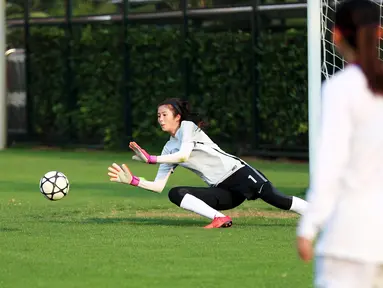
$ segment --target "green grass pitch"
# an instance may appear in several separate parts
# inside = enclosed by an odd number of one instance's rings
[[[233,228],[206,230],[202,228],[209,220],[179,208],[168,201],[167,190],[174,185],[204,185],[198,177],[183,168],[177,168],[163,194],[158,194],[117,183],[110,183],[107,174],[107,167],[112,163],[127,163],[133,173],[151,180],[156,175],[156,166],[133,162],[129,153],[40,151],[36,150],[10,149],[0,153],[0,288],[23,288],[52,287],[57,288],[158,287],[245,288],[312,287],[312,264],[305,264],[298,259],[295,247],[295,231],[298,218],[293,213],[280,211],[267,205],[260,200],[245,203],[241,206],[226,213],[233,217]],[[257,161],[248,161],[265,173],[279,189],[289,194],[302,195],[308,182],[308,168],[306,164],[298,164]],[[57,170],[66,174],[69,179],[71,186],[68,196],[60,201],[53,202],[46,199],[39,193],[39,178],[49,170]]]

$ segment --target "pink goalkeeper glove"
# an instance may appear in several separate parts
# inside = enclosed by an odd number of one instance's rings
[[[156,164],[157,162],[157,157],[152,155],[150,155],[135,142],[130,142],[129,147],[134,151],[136,155],[134,156],[133,157],[134,160],[142,161],[149,164]]]
[[[111,167],[108,167],[109,172],[107,173],[110,177],[110,181],[114,182],[118,182],[132,185],[133,186],[138,186],[138,185],[140,181],[139,177],[133,175],[129,169],[125,164],[122,164],[121,167],[115,163],[113,163]]]

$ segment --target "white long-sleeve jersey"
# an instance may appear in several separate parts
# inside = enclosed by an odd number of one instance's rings
[[[175,169],[178,165],[190,170],[197,174],[206,183],[210,186],[215,186],[244,166],[236,157],[226,153],[216,144],[196,125],[190,121],[182,121],[180,127],[177,131],[174,137],[171,137],[164,147],[161,156],[157,156],[157,162],[161,163],[156,177],[155,182],[164,179],[172,169]]]
[[[306,212],[302,217],[298,226],[297,234],[313,240],[321,230],[316,249],[317,255],[329,255],[357,261],[378,262],[383,263],[383,97],[374,95],[368,88],[366,77],[357,65],[349,65],[343,71],[339,72],[324,84],[322,98],[323,106],[321,132],[313,175],[307,197],[309,203]]]

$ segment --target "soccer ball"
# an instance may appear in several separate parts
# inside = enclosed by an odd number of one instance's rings
[[[52,201],[59,200],[66,196],[68,194],[69,190],[69,182],[67,178],[63,173],[56,171],[51,171],[49,172],[48,172],[41,178],[40,183],[40,192],[48,199]]]

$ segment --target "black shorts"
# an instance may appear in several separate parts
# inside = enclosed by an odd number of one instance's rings
[[[180,206],[183,198],[186,194],[192,195],[203,201],[211,207],[218,210],[227,210],[232,209],[242,204],[246,200],[255,200],[261,197],[260,193],[262,190],[262,186],[267,182],[269,182],[263,174],[257,170],[246,165],[237,171],[215,187],[200,187],[180,186],[172,188],[168,194],[170,201],[179,206]]]
[[[262,186],[269,181],[261,172],[249,166],[245,165],[245,166],[238,170],[233,174],[216,186],[218,187],[235,193],[239,193],[245,196],[247,200],[255,200],[259,198]]]

